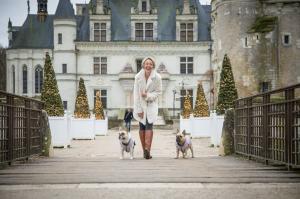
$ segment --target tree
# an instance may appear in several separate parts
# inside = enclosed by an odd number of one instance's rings
[[[106,119],[104,117],[104,113],[102,103],[100,97],[100,93],[98,90],[96,94],[95,110],[95,116],[96,120],[102,120]]]
[[[0,90],[4,90],[5,92],[6,88],[6,49],[1,46],[1,43],[0,45]]]
[[[208,117],[209,115],[209,109],[205,95],[203,89],[202,83],[199,83],[198,86],[197,91],[197,95],[194,109],[193,113],[194,117]]]
[[[238,95],[237,90],[235,86],[235,84],[232,70],[230,60],[226,54],[225,55],[223,61],[221,74],[220,81],[220,85],[216,110],[218,115],[223,114],[224,114],[226,110],[230,108],[234,108],[234,100],[238,99]]]
[[[56,79],[55,74],[51,61],[51,60],[49,55],[47,51],[44,67],[44,79],[43,86],[41,94],[41,99],[45,104],[44,108],[49,116],[63,116],[64,114],[64,110],[60,94],[59,93],[58,87]]]
[[[80,79],[79,84],[79,91],[78,89],[76,100],[74,114],[75,118],[90,118],[90,115],[88,102],[85,85],[84,86],[84,81],[81,77]]]
[[[182,117],[185,119],[188,119],[189,118],[191,113],[192,113],[192,108],[191,103],[190,96],[188,93],[184,98],[184,104],[182,113]]]

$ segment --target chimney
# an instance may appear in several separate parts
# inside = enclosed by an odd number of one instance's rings
[[[182,14],[191,14],[190,11],[190,0],[182,0],[184,1],[183,4],[183,10]]]
[[[97,0],[96,9],[96,14],[104,14],[104,7],[103,0]]]

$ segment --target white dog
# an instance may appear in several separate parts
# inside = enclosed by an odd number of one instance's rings
[[[124,151],[127,151],[125,152],[130,153],[130,159],[133,159],[134,157],[134,150],[135,142],[133,138],[132,138],[130,133],[129,133],[125,130],[120,127],[119,130],[119,137],[121,153],[120,159],[124,159]]]

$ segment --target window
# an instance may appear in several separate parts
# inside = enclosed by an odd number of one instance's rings
[[[270,89],[270,85],[271,87],[270,82],[261,82],[260,85],[260,92],[266,92],[270,90],[271,88]]]
[[[146,1],[142,1],[142,12],[147,12],[147,2]]]
[[[145,40],[148,41],[152,41],[153,39],[153,23],[146,23],[145,26]]]
[[[63,74],[67,73],[67,64],[62,64],[62,73],[65,73]]]
[[[22,73],[23,77],[23,92],[25,95],[28,91],[28,84],[27,86],[28,79],[28,75],[26,74],[28,74],[27,70],[27,66],[25,65],[24,64],[22,72],[23,74]]]
[[[13,92],[14,94],[16,90],[15,87],[16,84],[15,79],[15,67],[16,66],[12,65],[12,79],[13,83],[12,81],[13,85]]]
[[[247,47],[248,47],[248,39],[249,38],[245,37],[244,42],[244,46]]]
[[[193,40],[193,23],[181,23],[180,26],[180,41],[187,42],[192,42]]]
[[[58,44],[62,44],[62,33],[58,33]]]
[[[180,57],[180,73],[183,74],[193,74],[193,57]]]
[[[94,57],[94,74],[107,74],[107,57]]]
[[[287,46],[290,45],[291,45],[291,34],[287,33],[286,33],[284,34],[283,35],[282,39],[283,45]]]
[[[96,95],[98,91],[100,91],[100,97],[103,108],[106,109],[107,107],[107,90],[98,90],[94,90],[94,106],[95,108],[96,99]]]
[[[136,23],[135,26],[135,40],[138,41],[153,41],[153,23]]]
[[[94,41],[106,41],[106,23],[94,23]]]
[[[136,28],[135,33],[135,40],[138,41],[143,41],[143,23],[136,23],[135,26],[135,30]]]
[[[142,68],[142,59],[136,59],[136,64],[137,72],[139,72]]]
[[[35,93],[41,93],[43,81],[43,70],[41,66],[37,66],[35,70]]]
[[[63,105],[65,111],[66,110],[68,109],[68,102],[67,101],[63,101]]]
[[[180,91],[181,98],[180,103],[181,101],[181,109],[183,109],[184,105],[184,98],[186,95],[187,94],[191,95],[190,96],[190,100],[192,108],[193,106],[193,91],[194,90],[190,89],[187,90],[184,89]]]

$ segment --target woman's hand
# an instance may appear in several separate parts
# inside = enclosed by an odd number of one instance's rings
[[[141,94],[142,97],[146,98],[147,96],[147,92],[144,92],[144,90]]]
[[[144,113],[143,111],[142,113],[138,113],[138,116],[142,119],[143,119]]]

